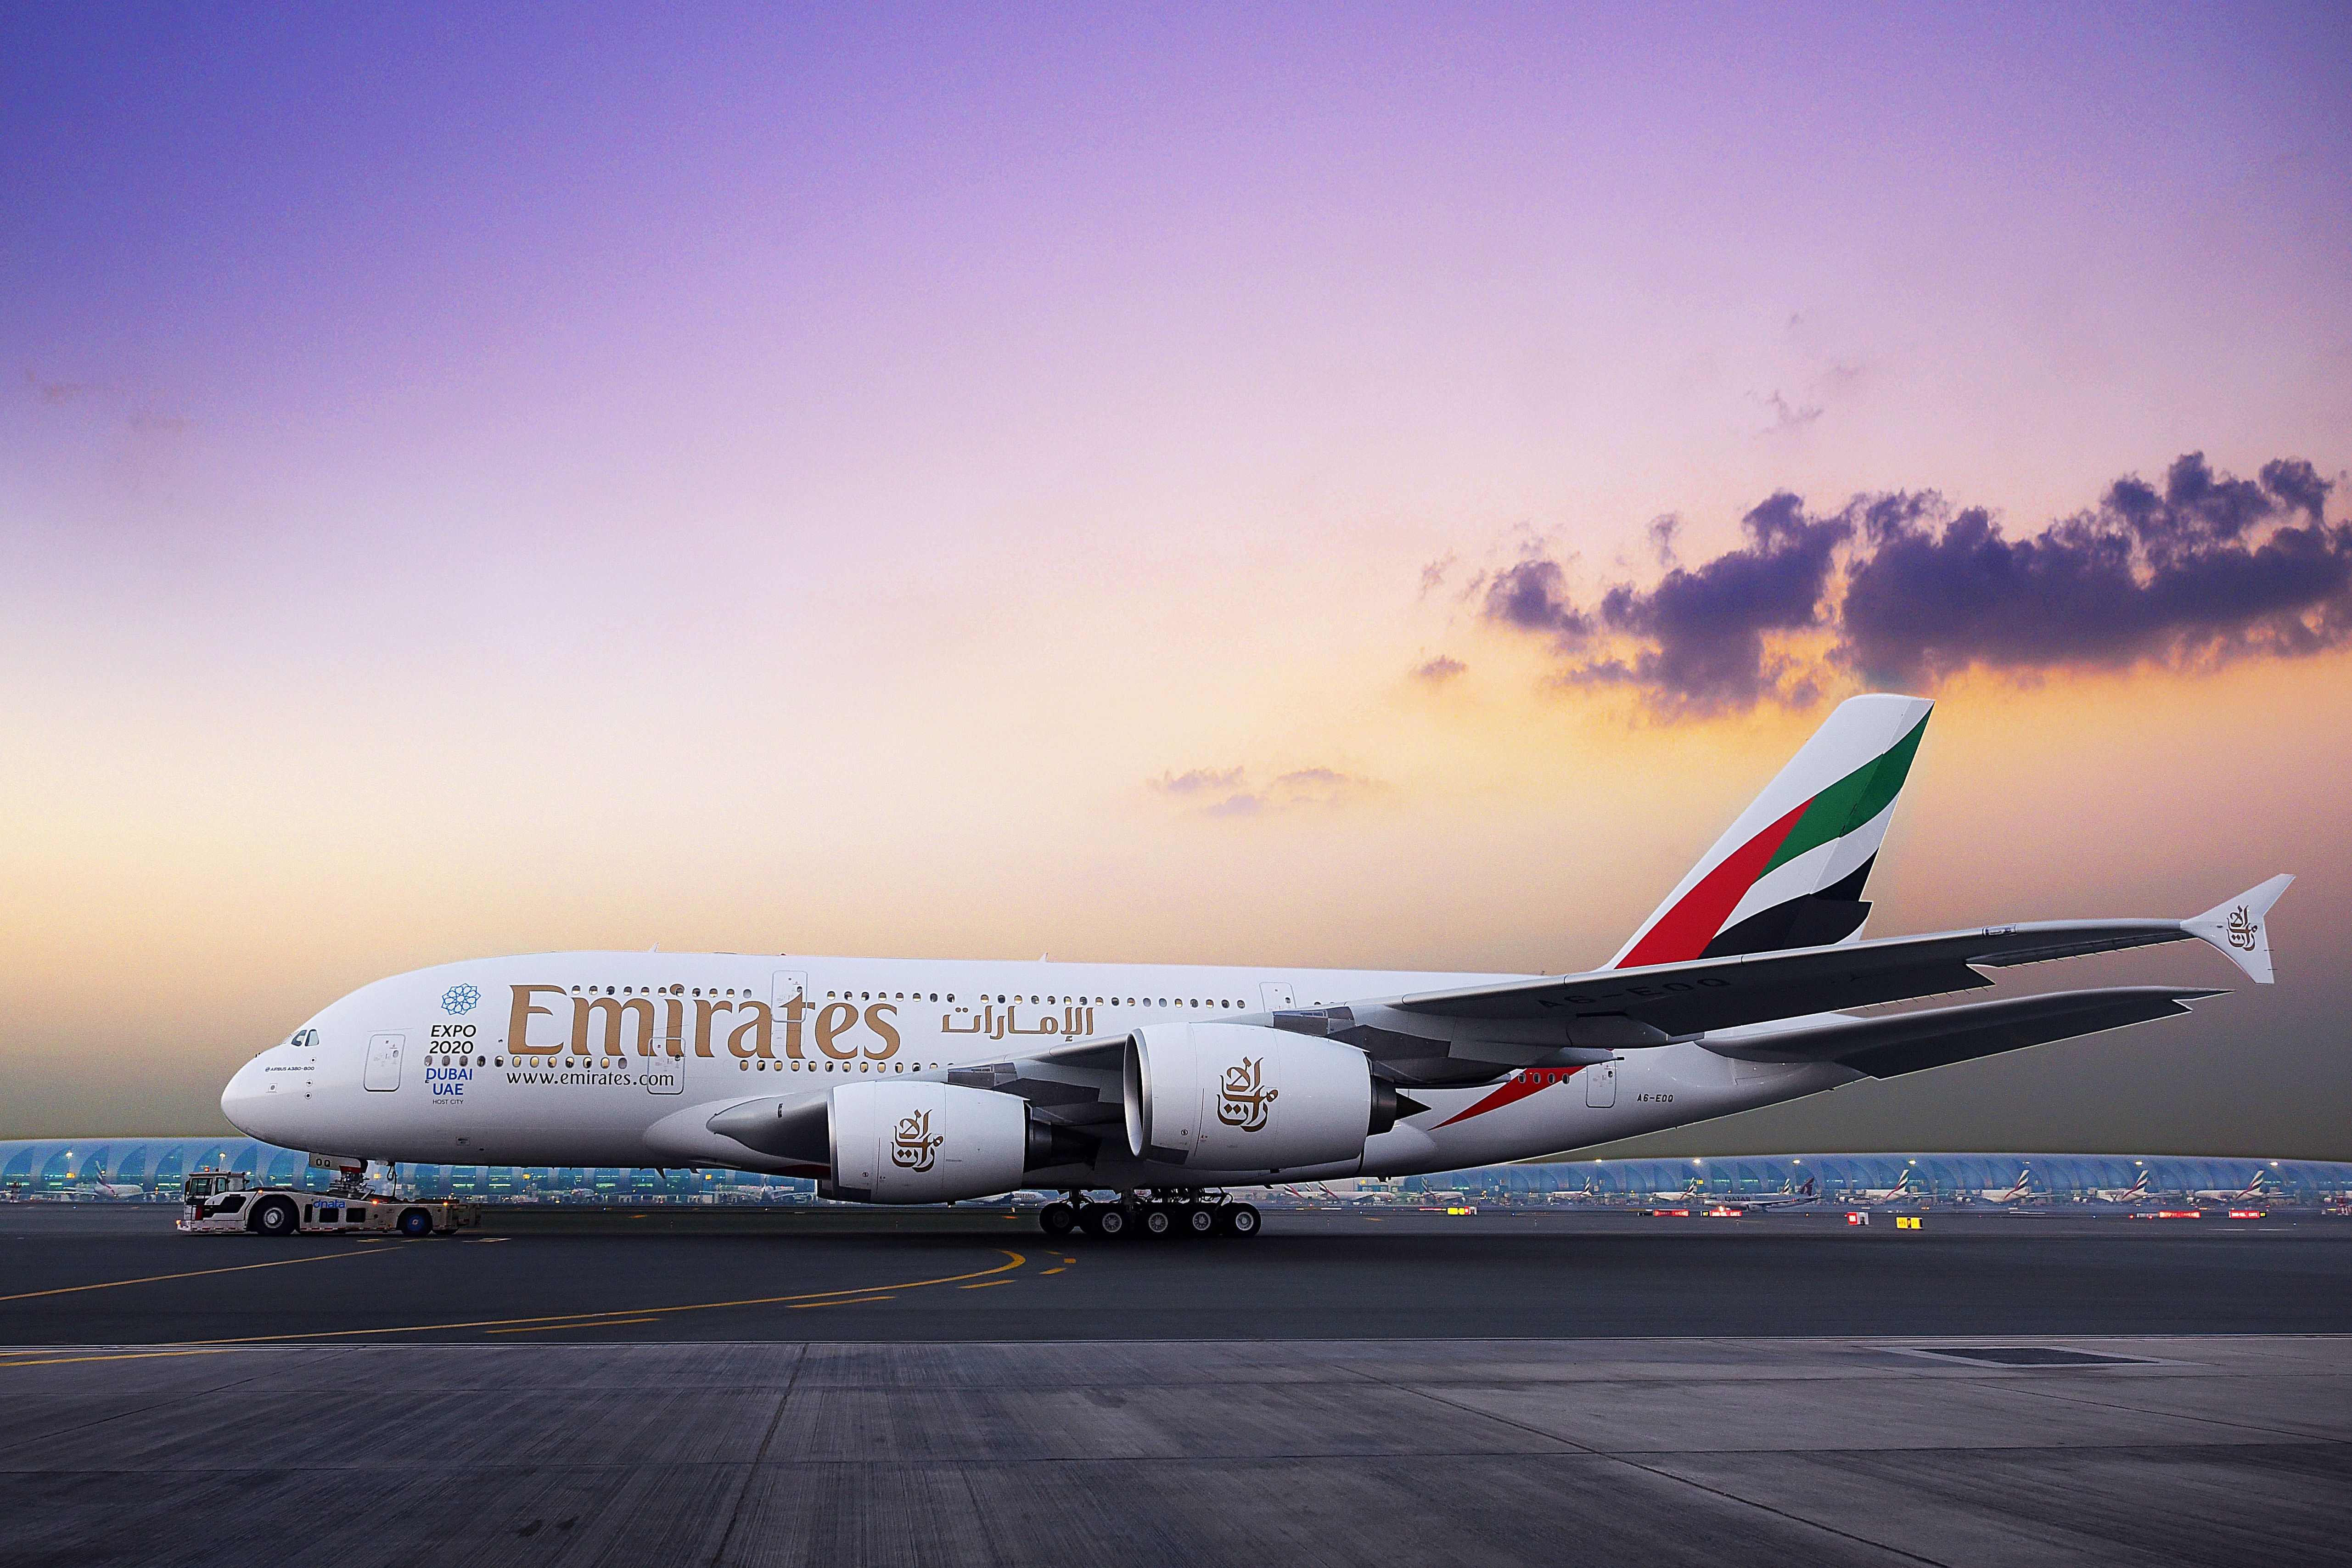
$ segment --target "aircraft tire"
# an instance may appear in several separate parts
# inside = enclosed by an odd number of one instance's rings
[[[1076,1223],[1077,1215],[1070,1205],[1066,1202],[1055,1201],[1044,1205],[1039,1212],[1038,1218],[1041,1230],[1048,1236],[1059,1237],[1067,1235]]]
[[[1250,1237],[1256,1236],[1261,1229],[1261,1217],[1255,1206],[1247,1204],[1227,1204],[1218,1213],[1219,1227],[1223,1234],[1233,1237]]]
[[[1129,1215],[1116,1204],[1090,1205],[1081,1216],[1080,1223],[1089,1235],[1104,1239],[1112,1239],[1126,1234],[1129,1222]]]
[[[415,1238],[425,1237],[431,1234],[433,1227],[431,1215],[426,1210],[420,1208],[409,1208],[402,1214],[396,1226],[402,1235]]]
[[[272,1198],[256,1205],[247,1221],[247,1227],[256,1234],[276,1237],[294,1234],[299,1226],[299,1217],[292,1203],[281,1198]]]
[[[1138,1226],[1142,1234],[1150,1238],[1162,1238],[1175,1234],[1175,1219],[1168,1205],[1155,1204],[1142,1207],[1138,1215]]]
[[[1181,1234],[1192,1237],[1206,1237],[1213,1234],[1217,1228],[1218,1221],[1216,1211],[1209,1206],[1195,1204],[1184,1205],[1180,1212],[1178,1229]]]

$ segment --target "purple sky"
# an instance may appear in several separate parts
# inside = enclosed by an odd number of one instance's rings
[[[1937,491],[1920,551],[1965,507],[1985,506],[2012,542],[2090,515],[2146,587],[2168,547],[2105,502],[2119,477],[2209,474],[2258,502],[2252,531],[2201,534],[2189,582],[2294,579],[2211,626],[2051,637],[2047,595],[1892,656],[1947,699],[1874,928],[2203,905],[2272,871],[2346,864],[2330,769],[2349,761],[2344,473],[2352,423],[2352,24],[2335,7],[1020,9],[0,6],[1,712],[5,1053],[35,1084],[0,1133],[205,1126],[226,1068],[352,984],[463,954],[583,944],[1557,968],[1601,960],[1857,674],[1841,585],[1872,564],[1857,521],[1779,624],[1731,595],[1661,587],[1660,537],[1702,586],[1748,581],[1742,518],[1782,491],[1833,532],[1852,496]],[[2194,1096],[2148,1100],[2097,1137],[2311,1147],[2323,1135],[2248,1084],[2217,1131]],[[2257,1038],[2344,1101],[2340,984],[2235,1016]],[[1877,1126],[2011,1147],[2026,1133],[1996,1077],[1958,1121],[1889,1089]],[[2282,973],[2340,946],[2352,900],[2315,875],[2282,907]],[[1492,584],[1535,568],[1591,639],[1498,613]],[[1610,588],[1712,618],[1688,633],[1601,615]],[[2307,517],[2260,476],[2285,458],[2333,489]],[[1871,647],[1950,606],[1881,597]],[[100,1038],[101,1066],[63,1074],[46,1053],[58,1037]],[[1671,673],[1689,647],[1739,667],[1703,689]],[[90,1021],[130,951],[144,984]],[[1152,783],[1242,771],[1214,800]],[[2178,1070],[2225,1037],[2183,1025]]]

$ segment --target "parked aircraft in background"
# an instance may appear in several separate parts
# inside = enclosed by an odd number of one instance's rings
[[[1874,1205],[1906,1200],[1924,1200],[1931,1195],[1916,1184],[1916,1171],[1906,1167],[1893,1185],[1885,1189],[1863,1189],[1858,1193],[1849,1194],[1847,1201]]]
[[[2119,1189],[2094,1189],[2091,1195],[2094,1200],[2105,1203],[2130,1204],[2149,1201],[2153,1195],[2149,1190],[2149,1175],[2146,1169],[2142,1169],[2131,1187]]]
[[[2291,879],[2280,876],[2195,917],[2010,923],[1864,942],[1865,889],[1932,706],[1913,698],[1873,694],[1843,703],[1603,968],[1560,975],[605,952],[555,953],[451,963],[378,981],[333,1003],[235,1074],[221,1100],[231,1121],[256,1137],[325,1154],[431,1163],[733,1168],[815,1176],[827,1196],[883,1204],[936,1203],[1033,1187],[1118,1194],[1118,1202],[1047,1205],[1047,1228],[1253,1230],[1255,1212],[1194,1201],[1233,1186],[1444,1171],[1576,1149],[1818,1092],[2185,1013],[2210,987],[2139,985],[2017,996],[1869,1017],[1845,1010],[1988,986],[1987,970],[2187,940],[2207,942],[2260,984],[2273,979],[2267,912]]]
[[[2000,1205],[2021,1204],[2030,1201],[2035,1196],[2030,1190],[2031,1173],[2029,1169],[2021,1172],[2015,1183],[2007,1188],[1978,1190],[1967,1195],[1978,1201]]]
[[[2238,1190],[2212,1189],[2197,1190],[2189,1194],[2190,1198],[2198,1202],[2229,1205],[2248,1204],[2263,1201],[2275,1194],[2275,1184],[2267,1169],[2259,1169],[2245,1187]]]
[[[1759,1212],[1816,1201],[1816,1179],[1809,1175],[1800,1184],[1791,1179],[1780,1192],[1757,1195],[1727,1197],[1717,1200],[1719,1205],[1736,1208],[1745,1212]]]

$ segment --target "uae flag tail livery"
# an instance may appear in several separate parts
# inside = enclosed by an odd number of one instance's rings
[[[1834,944],[1857,936],[1870,910],[1863,892],[1934,706],[1930,700],[1892,694],[1857,696],[1843,703],[1638,930],[1610,966],[1624,968]]]

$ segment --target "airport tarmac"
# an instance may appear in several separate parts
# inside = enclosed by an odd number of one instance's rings
[[[481,1230],[426,1240],[178,1236],[172,1206],[21,1205],[0,1209],[8,1287],[0,1296],[0,1343],[571,1339],[595,1342],[834,1339],[922,1342],[1109,1339],[1569,1338],[1661,1334],[1749,1336],[2021,1333],[2328,1333],[2352,1329],[2352,1218],[2150,1221],[2055,1214],[1925,1215],[1919,1230],[1847,1226],[1837,1212],[1779,1212],[1733,1220],[1530,1210],[1445,1214],[1269,1211],[1264,1234],[1248,1241],[1046,1238],[1030,1214],[968,1205],[949,1211],[492,1208]]]
[[[0,1561],[13,1564],[410,1563],[2312,1563],[2352,1561],[2352,1221],[2316,1217],[2245,1223],[1927,1215],[1918,1231],[1782,1214],[1731,1221],[1524,1211],[1464,1215],[1276,1213],[1255,1241],[1053,1243],[1005,1212],[506,1210],[482,1233],[421,1242],[177,1237],[168,1210],[24,1205],[0,1210]]]

